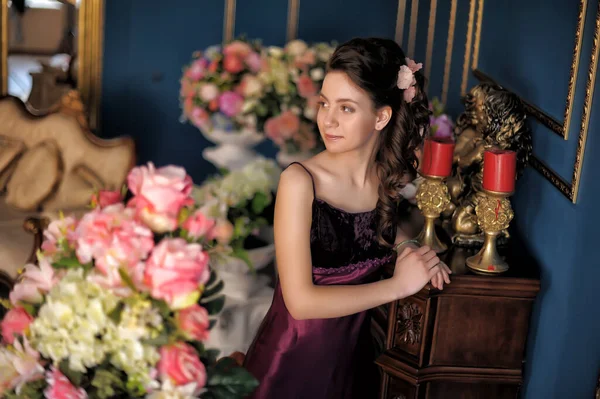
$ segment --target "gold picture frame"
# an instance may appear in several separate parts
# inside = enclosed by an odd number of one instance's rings
[[[591,108],[600,52],[600,4],[599,2],[595,22],[594,32],[592,40],[593,44],[587,74],[583,107],[575,160],[572,177],[570,182],[565,179],[534,155],[530,159],[530,164],[552,183],[556,187],[572,202],[576,204],[579,187],[591,112]],[[569,81],[569,94],[567,98],[567,106],[565,113],[569,112],[569,118],[563,122],[561,136],[568,139],[568,132],[565,128],[569,129],[573,103],[575,95],[575,88],[581,50],[581,45],[587,5],[587,0],[580,0],[580,7],[578,19],[578,28],[576,34],[576,43]],[[484,0],[469,0],[479,2],[477,25],[473,47],[473,56],[471,69],[475,77],[481,81],[490,81],[502,85],[477,68],[481,35],[481,25]],[[522,99],[525,104],[528,113],[533,116],[546,126],[558,133],[557,129],[560,124],[556,121],[552,122],[540,115],[537,111],[544,113],[534,106]],[[463,74],[463,84],[461,88],[466,88],[467,74]],[[467,59],[463,68],[469,70]],[[470,23],[475,13],[470,13]]]
[[[584,27],[588,2],[587,0],[580,0],[578,16],[575,35],[575,42],[570,70],[567,98],[565,102],[564,118],[562,122],[551,116],[540,108],[525,99],[521,97],[527,112],[552,131],[564,139],[568,141],[573,108],[575,89],[580,61]],[[477,29],[475,35],[475,44],[473,50],[473,57],[471,70],[478,71],[478,60],[484,4],[484,0],[470,0],[469,29],[470,34],[467,37],[467,52],[470,52],[472,28],[471,27],[473,23],[475,2],[478,1],[477,22]],[[463,69],[463,75],[461,87],[461,94],[465,95],[468,77],[469,61],[466,54]]]
[[[100,109],[102,82],[103,43],[104,21],[104,0],[81,0],[78,13],[78,27],[79,31],[77,53],[77,88],[86,107],[89,119],[89,125],[92,130],[98,129],[100,124]],[[0,0],[0,94],[6,96],[8,89],[8,0]]]

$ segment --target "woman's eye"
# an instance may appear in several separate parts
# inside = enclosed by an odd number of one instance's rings
[[[346,106],[342,106],[342,111],[347,113],[351,113],[354,112],[354,109],[350,107]]]
[[[317,102],[318,107],[326,107],[326,103],[324,101],[321,101]]]

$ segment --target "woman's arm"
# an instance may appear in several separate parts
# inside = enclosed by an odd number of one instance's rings
[[[310,233],[312,214],[313,191],[311,177],[299,166],[292,165],[282,173],[276,198],[274,227],[276,254],[279,277],[285,303],[288,310],[294,319],[336,318],[357,313],[398,299],[411,294],[410,279],[393,278],[362,285],[341,285],[319,286],[313,284],[310,245]],[[402,254],[407,261],[424,268],[426,262],[415,250],[412,255]],[[437,268],[429,265],[431,274],[437,272]],[[412,285],[422,283],[413,279]],[[420,285],[424,286],[431,276]]]

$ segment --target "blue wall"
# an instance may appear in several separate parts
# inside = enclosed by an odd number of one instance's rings
[[[600,105],[592,109],[578,202],[574,205],[534,169],[527,170],[514,197],[515,224],[541,266],[542,290],[535,305],[528,346],[524,398],[591,398],[600,368],[600,316],[593,292],[600,281],[600,262],[595,252],[598,241],[592,236],[600,221],[596,204],[600,194]],[[178,82],[182,67],[190,58],[191,52],[222,41],[224,1],[177,0],[177,8],[160,1],[129,0],[121,2],[106,0],[105,43],[101,134],[106,137],[129,134],[137,140],[139,162],[153,161],[158,165],[173,163],[186,167],[196,182],[215,171],[201,156],[201,151],[209,144],[193,126],[179,123]],[[559,120],[563,119],[579,1],[557,0],[551,7],[543,0],[505,0],[501,2],[485,2],[479,64],[480,69]],[[310,41],[346,40],[352,37],[373,35],[394,37],[398,0],[334,0],[301,0],[298,33],[300,38]],[[589,0],[569,141],[565,141],[532,118],[535,154],[567,180],[571,179],[578,138],[598,0]],[[283,45],[286,40],[287,0],[238,0],[235,33],[261,39],[268,44]],[[458,0],[449,81],[448,110],[454,117],[461,111],[460,92],[470,1]],[[429,97],[442,95],[451,1],[437,1]],[[415,60],[425,62],[430,1],[420,1],[418,10]],[[402,46],[408,48],[411,2],[407,2]],[[275,154],[275,148],[266,141],[258,149],[269,157]],[[600,83],[597,79],[595,104],[599,103]],[[469,88],[478,82],[470,73]]]
[[[600,279],[600,261],[595,251],[599,242],[594,234],[600,222],[597,204],[600,192],[600,77],[594,87],[596,95],[592,106],[577,204],[573,203],[536,170],[529,168],[519,181],[513,201],[516,216],[513,223],[541,268],[541,291],[534,307],[528,344],[523,397],[528,399],[573,398],[592,398],[600,370],[600,314],[594,292]],[[562,122],[564,115],[577,21],[579,1],[563,0],[553,2],[551,7],[543,0],[505,0],[484,2],[478,69]],[[569,135],[567,142],[533,118],[529,118],[534,141],[534,154],[567,181],[571,182],[578,142],[595,25],[598,9],[598,0],[588,1],[580,62]],[[458,1],[447,110],[455,117],[463,108],[460,101],[460,86],[464,57],[469,6],[469,1]],[[430,96],[441,94],[450,2],[438,2]],[[420,33],[416,36],[426,35],[427,17],[419,15]],[[468,88],[478,82],[471,74]]]
[[[180,123],[179,82],[182,68],[191,58],[192,52],[223,41],[224,1],[177,0],[177,5],[167,5],[164,1],[148,0],[107,1],[105,13],[105,33],[101,120],[100,134],[106,138],[126,134],[136,139],[139,163],[153,161],[156,165],[177,164],[185,167],[197,183],[216,171],[214,167],[202,158],[201,151],[210,145],[192,125]],[[298,37],[310,41],[344,41],[355,36],[374,35],[394,38],[397,0],[380,0],[366,8],[362,0],[302,0],[299,6]],[[244,34],[249,38],[261,38],[265,44],[282,45],[286,43],[288,2],[281,0],[239,0],[236,9],[235,36]],[[274,156],[277,150],[268,140],[256,148],[266,156]]]

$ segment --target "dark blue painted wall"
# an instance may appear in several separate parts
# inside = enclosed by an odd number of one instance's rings
[[[201,151],[211,144],[202,137],[199,131],[190,125],[179,123],[180,112],[178,96],[181,69],[190,59],[193,51],[203,49],[212,44],[220,44],[223,38],[224,1],[179,0],[168,6],[164,1],[150,0],[130,0],[122,2],[107,0],[106,5],[102,109],[100,134],[106,138],[126,134],[133,136],[137,144],[139,163],[151,161],[158,165],[173,163],[184,166],[196,182],[215,172],[213,166],[202,158]],[[355,36],[373,35],[394,38],[397,0],[380,0],[366,7],[361,0],[338,0],[324,2],[320,0],[301,0],[299,10],[298,37],[308,41],[343,41]],[[236,7],[235,36],[244,34],[249,38],[261,38],[265,44],[282,45],[286,43],[288,2],[280,0],[239,0]],[[277,149],[269,142],[264,142],[256,148],[266,156],[274,156]]]
[[[578,202],[573,204],[535,170],[527,170],[514,197],[515,224],[541,266],[542,290],[535,306],[528,346],[524,398],[591,398],[600,367],[600,314],[594,293],[600,279],[600,262],[595,251],[598,241],[594,234],[599,224],[597,200],[600,196],[600,78],[596,84],[596,99],[591,116]],[[199,154],[209,144],[193,126],[179,123],[178,82],[182,66],[189,61],[192,52],[222,41],[224,1],[177,0],[177,7],[155,0],[106,1],[106,13],[101,135],[107,137],[128,134],[136,139],[140,163],[151,160],[159,165],[174,163],[186,167],[196,182],[215,170]],[[578,6],[575,0],[558,0],[550,6],[544,0],[485,2],[479,66],[483,71],[562,121],[568,83]],[[300,4],[298,36],[308,41],[346,40],[354,36],[394,36],[398,2],[394,0],[302,0]],[[598,0],[589,0],[583,46],[569,141],[565,141],[532,119],[535,154],[570,182],[578,138]],[[268,44],[283,45],[286,40],[287,0],[238,0],[235,33],[261,39]],[[449,83],[448,110],[454,117],[461,111],[460,90],[470,1],[458,0]],[[442,91],[451,1],[438,1],[429,96],[440,96]],[[414,59],[425,62],[430,1],[420,1]],[[407,1],[403,45],[407,50],[411,2]],[[276,151],[267,141],[259,146],[260,151],[271,157]],[[477,82],[471,75],[469,87]]]

